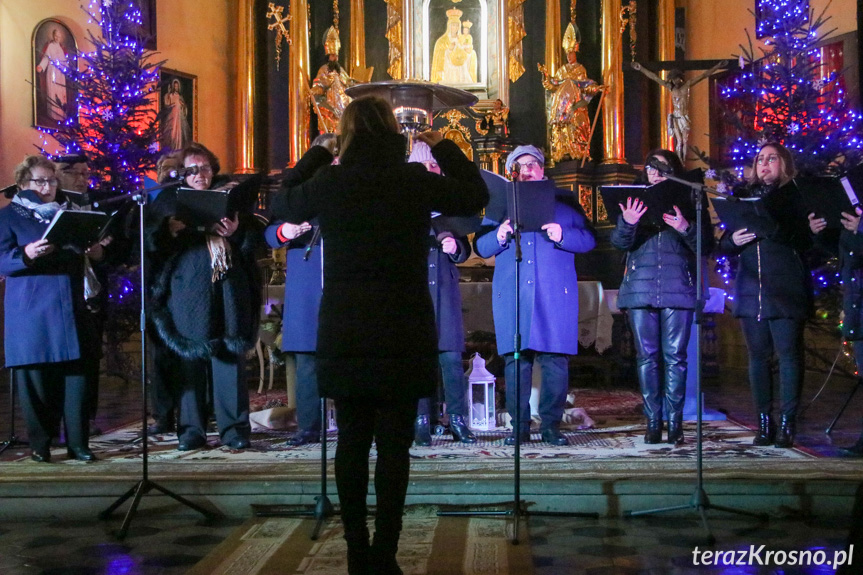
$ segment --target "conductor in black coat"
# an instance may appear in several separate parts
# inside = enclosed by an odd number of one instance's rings
[[[447,177],[429,173],[423,166],[405,163],[405,142],[388,102],[377,97],[355,99],[344,111],[340,126],[340,166],[323,166],[314,177],[274,198],[271,215],[296,223],[318,218],[327,250],[317,346],[319,393],[335,401],[339,434],[335,471],[347,543],[349,573],[401,573],[395,559],[409,474],[409,454],[418,399],[434,394],[437,375],[437,336],[427,280],[428,237],[431,211],[464,216],[475,214],[487,203],[488,193],[476,167],[453,143],[430,131],[417,137],[428,144]],[[366,525],[369,451],[374,438],[378,452],[375,479],[377,497],[376,532],[371,548]]]

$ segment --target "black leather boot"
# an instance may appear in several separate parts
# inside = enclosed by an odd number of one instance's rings
[[[794,439],[796,428],[795,416],[782,415],[774,446],[778,448],[789,448],[793,446]]]
[[[467,425],[462,415],[458,414],[450,414],[450,429],[454,439],[462,443],[471,444],[477,443],[477,439]]]
[[[418,446],[431,446],[431,439],[429,419],[428,415],[421,415],[416,418],[414,427],[415,435],[414,443]]]
[[[369,534],[367,530],[364,532],[350,534],[346,533],[345,537],[347,544],[348,575],[371,575]]]
[[[663,423],[661,419],[647,419],[646,432],[644,438],[644,444],[659,444],[661,441]]]
[[[682,419],[682,414],[678,413],[677,414],[671,415],[669,420],[668,429],[667,443],[677,446],[682,445],[685,440],[684,439]]]
[[[773,443],[775,434],[775,430],[769,413],[759,413],[759,429],[753,441],[753,446],[767,446]]]
[[[379,536],[376,531],[375,537],[370,549],[369,559],[370,573],[377,575],[404,575],[396,560],[396,556],[398,547],[398,539],[393,540],[391,537]]]

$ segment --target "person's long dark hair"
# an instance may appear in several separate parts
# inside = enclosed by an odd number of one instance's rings
[[[390,104],[385,99],[375,96],[368,96],[353,100],[345,109],[342,115],[339,127],[340,134],[339,139],[339,150],[343,154],[347,151],[356,135],[362,133],[374,136],[400,132],[400,127],[393,114]]]
[[[681,177],[684,172],[684,168],[678,156],[674,152],[661,148],[657,148],[648,153],[645,159],[645,168],[638,177],[635,183],[646,184],[649,182],[646,172],[646,166],[650,159],[654,157],[658,158],[668,165],[671,169],[671,175]]]

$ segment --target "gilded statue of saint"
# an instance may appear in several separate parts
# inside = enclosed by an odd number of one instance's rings
[[[335,133],[342,114],[346,106],[350,103],[351,99],[345,92],[346,88],[357,83],[355,79],[351,78],[338,62],[338,56],[340,48],[340,42],[337,29],[331,25],[327,32],[324,45],[329,61],[320,67],[312,83],[311,93],[321,130],[327,133]]]
[[[664,80],[651,71],[646,69],[636,62],[632,62],[632,67],[663,87],[670,91],[672,103],[672,112],[668,114],[667,121],[668,132],[673,135],[675,152],[683,163],[686,159],[687,144],[691,127],[691,122],[688,112],[690,97],[690,90],[692,86],[705,79],[717,70],[726,65],[728,61],[722,61],[692,80],[687,81],[682,71],[675,69],[670,71],[668,79]]]
[[[455,84],[469,84],[477,82],[477,55],[473,45],[473,40],[470,30],[473,23],[469,21],[461,22],[463,11],[453,8],[446,12],[448,20],[446,32],[437,39],[434,46],[431,69],[431,81],[436,83]]]
[[[578,33],[571,22],[567,27],[563,40],[563,47],[567,61],[551,78],[543,65],[537,66],[542,73],[542,83],[548,94],[547,103],[547,114],[551,130],[550,141],[551,159],[556,162],[566,158],[576,159],[589,158],[590,120],[587,107],[591,98],[603,88],[588,77],[585,68],[577,60],[579,45]]]

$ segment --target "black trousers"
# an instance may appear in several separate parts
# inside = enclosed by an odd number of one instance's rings
[[[541,418],[541,430],[558,429],[564,412],[569,382],[568,355],[536,352],[532,350],[524,350],[519,359],[519,388],[521,413],[520,420],[522,434],[529,431],[531,419],[529,400],[531,392],[533,361],[535,361],[542,373],[538,412]],[[504,355],[505,361],[506,403],[508,412],[515,423],[516,389],[516,364],[514,354],[508,353]]]
[[[183,379],[183,386],[180,404],[180,414],[177,433],[180,442],[206,437],[208,376],[211,371],[213,387],[213,407],[221,441],[227,443],[235,439],[248,439],[250,434],[249,409],[249,395],[245,375],[245,356],[226,356],[212,356],[209,360],[182,360],[181,365],[181,372]]]
[[[152,351],[153,369],[150,373],[150,390],[151,414],[156,422],[169,425],[174,425],[176,414],[179,407],[183,384],[181,378],[182,360],[172,351],[156,336],[147,340]]]
[[[749,358],[749,375],[752,394],[758,413],[771,413],[773,406],[773,381],[771,363],[775,351],[779,361],[780,414],[793,419],[796,415],[803,379],[803,336],[804,324],[803,320],[786,318],[759,320],[755,318],[740,318]]]
[[[83,363],[79,360],[66,362],[39,364],[14,367],[14,378],[26,423],[29,441],[32,451],[42,451],[48,449],[52,440],[59,432],[61,417],[65,423],[67,446],[71,448],[88,447],[89,429],[88,423],[89,417],[86,403],[87,395],[87,384]]]
[[[439,351],[438,360],[444,391],[444,399],[446,403],[447,413],[451,415],[461,415],[467,417],[469,414],[467,404],[467,380],[464,374],[462,363],[462,353],[458,351]],[[431,415],[432,398],[421,398],[418,403],[417,415]]]
[[[339,431],[335,462],[335,475],[346,539],[356,541],[369,538],[366,524],[369,475],[369,453],[374,438],[378,454],[374,479],[377,503],[375,543],[386,548],[393,548],[397,545],[402,525],[402,517],[409,478],[410,457],[409,450],[414,438],[413,424],[416,412],[416,400],[385,400],[375,397],[335,399],[336,414]]]
[[[691,328],[694,311],[686,309],[673,309],[635,308],[628,311],[636,349],[636,360],[639,382],[643,398],[645,415],[648,420],[657,421],[663,419],[663,395],[665,407],[665,416],[671,421],[681,421],[685,397],[687,373],[687,347],[691,333]],[[664,376],[660,375],[660,365],[664,366]]]
[[[297,416],[298,428],[302,431],[320,431],[321,427],[320,400],[318,389],[316,358],[314,353],[302,353],[295,353],[297,383],[296,384]]]

